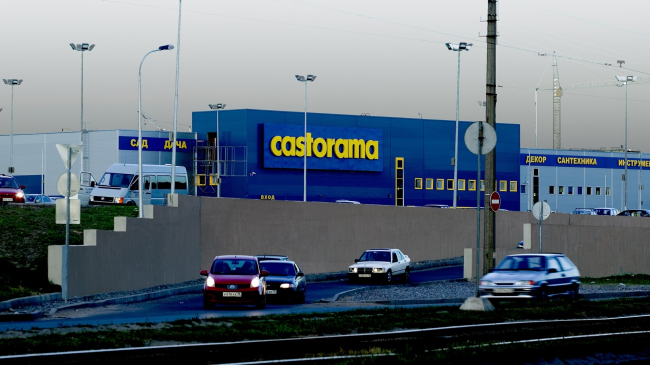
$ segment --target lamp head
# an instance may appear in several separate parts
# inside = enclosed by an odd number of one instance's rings
[[[213,110],[217,109],[217,110],[221,109],[225,109],[226,105],[227,104],[218,103],[220,104],[209,104],[210,109],[214,109]]]
[[[89,46],[88,51],[92,51],[95,46],[95,44],[93,44]]]
[[[295,75],[296,79],[299,81],[305,81],[305,77],[300,75]]]
[[[164,45],[159,47],[158,49],[162,51],[163,50],[173,50],[174,48],[174,46],[170,44],[166,45]]]
[[[74,50],[76,50],[76,47],[74,43],[70,43],[71,48]]]
[[[316,76],[314,75],[308,75],[306,79],[308,81],[309,81],[313,82],[316,78]]]

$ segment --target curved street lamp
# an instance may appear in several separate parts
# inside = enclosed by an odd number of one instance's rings
[[[216,110],[217,116],[217,136],[216,140],[217,158],[217,197],[220,197],[220,187],[221,183],[220,174],[220,160],[219,141],[220,137],[219,130],[219,110],[226,108],[226,104],[209,104],[210,109]]]
[[[305,146],[304,153],[304,164],[303,168],[304,172],[303,195],[303,201],[306,202],[306,185],[307,163],[307,150],[306,146],[307,142],[307,82],[313,82],[316,78],[316,76],[312,75],[303,76],[299,75],[294,75],[299,82],[303,82],[305,85],[305,101],[304,124],[304,142]]]
[[[152,53],[165,50],[173,50],[174,46],[170,44],[169,45],[159,46],[158,49],[150,51],[144,56],[142,60],[139,68],[138,81],[138,180],[139,202],[139,218],[143,218],[142,183],[143,179],[142,172],[142,122],[141,99],[141,71],[143,63],[147,56]]]
[[[14,173],[13,160],[13,98],[14,92],[13,90],[15,85],[21,85],[23,81],[22,79],[3,79],[4,84],[11,85],[12,89],[11,106],[11,118],[10,135],[11,133],[10,142],[10,163],[8,169],[8,173],[12,174]]]
[[[628,112],[627,103],[628,99],[627,94],[628,96],[627,88],[628,82],[635,82],[638,76],[616,76],[617,81],[624,83],[625,87],[625,148],[625,170],[624,174],[625,178],[624,189],[624,210],[627,210],[627,197],[628,175],[627,171],[628,159],[627,155],[628,153]]]

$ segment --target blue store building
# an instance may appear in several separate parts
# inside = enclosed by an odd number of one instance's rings
[[[245,109],[194,112],[192,118],[192,130],[197,136],[194,170],[198,195],[227,197],[303,201],[303,164],[305,151],[307,155],[307,174],[306,193],[308,201],[333,202],[340,199],[357,201],[363,204],[411,206],[423,206],[427,204],[442,204],[453,205],[454,173],[453,159],[454,153],[455,121],[307,113],[307,141],[304,140],[305,113]],[[503,209],[520,210],[520,127],[516,124],[497,124],[497,186],[501,196]],[[476,207],[476,188],[483,185],[476,182],[477,157],[465,147],[463,135],[472,122],[459,122],[457,207]]]

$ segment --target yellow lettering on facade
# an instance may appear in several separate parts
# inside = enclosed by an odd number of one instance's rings
[[[373,141],[371,140],[366,143],[366,154],[368,159],[372,160],[376,160],[380,157],[378,157],[379,154],[378,141]]]
[[[348,140],[349,144],[349,152],[348,156],[351,158],[360,158],[364,159],[366,158],[365,149],[365,141],[362,139],[358,140],[356,139],[350,139],[352,140]]]
[[[295,156],[295,137],[287,136],[285,136],[282,140],[282,151],[284,156]],[[291,147],[287,148],[287,143]]]
[[[278,144],[281,143],[282,139],[282,137],[280,136],[276,136],[271,139],[270,147],[273,154],[273,155],[278,156],[278,157],[282,155],[282,151],[279,149],[278,148]]]
[[[142,148],[144,149],[148,149],[148,142],[145,138],[142,143]]]
[[[172,149],[173,147],[173,145],[171,141],[167,140],[164,145],[164,149]]]
[[[338,139],[336,140],[335,149],[335,153],[338,158],[348,158],[348,147],[347,140],[342,139]],[[343,147],[343,151],[341,151],[341,147]]]
[[[618,166],[624,166],[625,164],[625,160],[623,160],[619,159],[618,162]]]
[[[327,156],[328,158],[332,157],[332,151],[335,144],[335,139],[328,138],[327,141]]]
[[[136,139],[132,139],[131,142],[130,141],[132,147],[137,147],[138,143],[137,145],[137,141]]]
[[[302,136],[296,138],[296,150],[295,155],[298,157],[304,157],[305,148],[304,143],[304,136]]]
[[[314,142],[313,152],[316,157],[320,158],[324,157],[327,153],[327,144],[324,138],[316,138]]]
[[[307,133],[307,156],[310,157],[312,156],[312,146],[313,140],[311,136],[311,133]]]
[[[533,163],[537,163],[544,164],[546,160],[547,157],[545,156],[536,156],[530,155],[526,157],[526,164]]]

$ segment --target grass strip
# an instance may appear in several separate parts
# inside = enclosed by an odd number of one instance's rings
[[[22,337],[0,339],[0,355],[22,354],[119,348],[138,346],[146,346],[157,343],[202,343],[287,338],[389,331],[399,329],[415,329],[462,325],[516,321],[608,317],[650,313],[650,298],[631,298],[594,302],[583,300],[576,301],[554,300],[543,303],[530,302],[500,303],[494,312],[482,312],[462,311],[455,307],[435,307],[362,310],[347,312],[315,314],[275,315],[270,316],[181,320],[150,328],[139,327],[133,330],[98,330],[91,328],[81,328],[77,333],[37,335],[44,330],[25,331]]]

